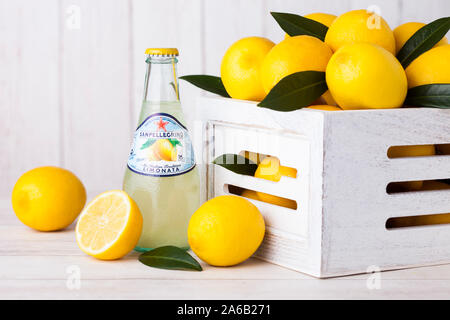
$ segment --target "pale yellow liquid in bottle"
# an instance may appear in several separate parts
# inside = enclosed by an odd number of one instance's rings
[[[142,251],[166,245],[173,245],[182,248],[188,248],[187,233],[187,229],[190,217],[196,211],[199,206],[199,177],[197,167],[186,173],[174,176],[157,177],[138,174],[132,171],[127,166],[123,185],[123,189],[135,200],[141,211],[144,221],[142,233],[139,241],[135,250]],[[149,116],[155,113],[161,112],[170,114],[185,126],[181,107],[179,102],[172,102],[166,103],[162,102],[156,103],[144,102],[142,108],[139,123],[140,124]]]

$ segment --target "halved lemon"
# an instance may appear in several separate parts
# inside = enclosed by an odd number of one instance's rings
[[[99,259],[106,260],[112,260],[121,258],[131,251],[136,245],[142,232],[143,218],[141,213],[137,205],[134,201],[126,192],[119,190],[111,190],[103,193],[94,198],[85,208],[80,215],[76,227],[76,240],[81,250],[87,254]]]

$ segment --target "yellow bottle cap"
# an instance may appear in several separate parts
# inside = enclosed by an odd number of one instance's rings
[[[157,56],[178,56],[179,54],[179,53],[177,48],[147,48],[145,52],[145,54]]]

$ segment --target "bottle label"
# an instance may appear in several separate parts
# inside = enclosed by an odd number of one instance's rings
[[[169,114],[165,113],[155,113],[146,118],[139,126],[135,132],[131,150],[128,161],[128,168],[132,171],[139,174],[150,176],[163,177],[180,175],[188,172],[195,167],[195,162],[192,144],[187,129],[175,118]]]

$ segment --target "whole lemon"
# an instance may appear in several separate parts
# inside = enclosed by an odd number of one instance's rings
[[[314,37],[305,35],[301,35],[287,38],[272,48],[265,58],[262,65],[261,72],[262,83],[266,94],[283,78],[294,73],[304,71],[325,71],[328,62],[332,55],[331,49],[322,41]]]
[[[328,30],[325,39],[325,41],[333,51],[337,51],[341,47],[348,44],[352,44],[362,42],[376,44],[384,48],[393,54],[397,53],[396,52],[395,40],[393,32],[385,20],[380,16],[374,13],[363,10],[354,10],[343,14],[336,18]]]
[[[247,100],[260,101],[265,97],[265,93],[261,83],[260,68],[265,57],[275,44],[271,41],[265,38],[259,37],[247,37],[235,42],[226,52],[221,63],[221,79],[228,94],[233,98]]]
[[[326,80],[329,90],[339,106],[343,109],[375,109],[394,108],[401,107],[407,94],[407,82],[405,72],[403,68],[396,58],[389,52],[383,48],[377,45],[366,43],[359,43],[344,46],[337,51],[330,60],[326,70]]]
[[[426,25],[425,23],[415,22],[408,22],[399,26],[393,30],[396,43],[396,53],[398,53],[403,46],[407,41],[412,36],[421,28]],[[443,37],[434,47],[435,47],[448,44],[447,38]]]
[[[450,44],[446,45],[440,46],[431,49],[418,57],[406,68],[406,74],[408,81],[408,87],[410,88],[422,85],[437,83],[450,83]]]
[[[46,167],[39,167],[29,171],[22,175],[15,184],[12,194],[12,204],[14,212],[21,222],[34,229],[41,231],[53,231],[63,229],[70,225],[80,213],[84,206],[86,201],[86,192],[84,187],[80,180],[71,172],[61,168],[48,166]]]
[[[257,250],[263,239],[265,231],[265,225],[263,217],[256,206],[249,201],[239,196],[229,195],[224,195],[212,199],[204,203],[193,215],[190,220],[188,228],[188,240],[191,248],[198,257],[207,263],[214,266],[230,266],[238,264],[246,260]]]
[[[337,18],[335,15],[324,13],[314,13],[303,16],[307,18],[321,23],[328,27],[330,27],[333,21]],[[326,104],[331,106],[336,105],[335,101],[328,90],[317,100],[317,103]],[[285,34],[285,38],[291,37],[287,34]]]

